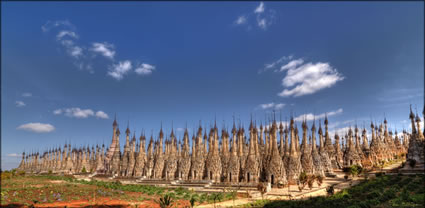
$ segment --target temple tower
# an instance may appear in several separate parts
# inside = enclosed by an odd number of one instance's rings
[[[286,184],[287,182],[286,173],[284,165],[277,146],[277,126],[275,118],[274,120],[270,130],[271,148],[271,152],[270,159],[268,163],[266,171],[266,175],[267,181],[271,183],[272,185],[281,184]]]
[[[307,130],[308,132],[307,122],[304,120],[302,123],[303,133],[301,149],[301,161],[302,169],[308,174],[313,174],[313,164],[311,152],[312,149],[309,146],[307,142]]]

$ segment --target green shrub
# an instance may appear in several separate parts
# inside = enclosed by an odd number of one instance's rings
[[[173,203],[173,198],[168,194],[166,194],[162,197],[161,197],[157,203],[159,204],[161,208],[167,208],[171,207]]]
[[[416,194],[409,196],[409,201],[410,201],[417,204],[423,204],[425,200],[424,194]]]
[[[196,202],[198,198],[198,195],[196,194],[192,194],[189,201],[192,208],[194,207]]]

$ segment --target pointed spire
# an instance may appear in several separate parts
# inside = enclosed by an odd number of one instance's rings
[[[170,137],[173,138],[175,137],[173,129],[174,129],[173,126],[173,120],[172,122],[172,128],[171,132]]]
[[[232,133],[235,134],[236,134],[236,126],[235,121],[235,117],[233,114],[233,124]]]
[[[214,130],[217,131],[216,119],[216,115],[215,114],[214,125]]]
[[[113,125],[114,128],[116,128],[118,124],[117,125],[116,117],[116,113],[115,113]]]
[[[126,132],[125,132],[127,136],[131,133],[129,127],[129,121],[128,119],[128,123],[127,127]]]
[[[164,134],[163,133],[163,129],[162,122],[161,120],[160,133],[159,132],[160,139],[162,139]]]

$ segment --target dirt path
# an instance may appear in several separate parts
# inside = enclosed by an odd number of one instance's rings
[[[343,178],[343,174],[340,173],[337,178],[328,178],[324,180],[322,186],[320,187],[316,184],[314,184],[313,189],[304,189],[301,193],[298,189],[298,186],[290,185],[289,196],[287,188],[279,189],[273,188],[264,198],[270,200],[280,200],[299,199],[317,196],[323,196],[327,194],[326,189],[327,186],[335,184],[335,191],[337,192],[350,187],[356,185],[361,182],[364,178],[357,177],[349,181],[347,181]],[[263,198],[257,196],[256,198],[246,198],[238,199],[233,202],[233,200],[216,203],[216,208],[220,208],[236,206],[247,204]],[[391,170],[400,166],[402,162],[398,162],[383,168],[382,171],[387,172]],[[194,206],[200,208],[214,208],[214,204],[209,204],[205,205]]]

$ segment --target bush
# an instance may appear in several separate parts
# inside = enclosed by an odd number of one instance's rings
[[[5,180],[12,178],[12,173],[8,171],[3,171],[5,172],[1,172],[1,179],[2,181]]]
[[[189,201],[192,208],[193,208],[197,200],[198,196],[197,194],[192,194],[190,200]]]
[[[83,173],[87,173],[87,171],[85,167],[83,166],[81,173],[82,172]]]
[[[322,185],[324,177],[320,175],[318,175],[316,176],[317,182],[319,187]]]
[[[327,188],[326,189],[327,194],[330,196],[334,195],[334,185],[332,185]]]
[[[21,170],[17,172],[16,175],[19,176],[25,176],[25,174],[26,172]]]
[[[375,174],[376,177],[380,177],[386,174],[383,172],[378,172],[376,173]]]
[[[309,175],[307,181],[308,186],[310,189],[310,191],[313,187],[313,184],[315,180],[315,176],[313,175]]]
[[[304,171],[300,173],[298,180],[298,187],[301,192],[304,188],[308,180],[308,176],[307,175]]]
[[[358,165],[353,165],[349,167],[349,173],[354,177],[361,173],[362,171],[362,167]]]
[[[172,197],[169,194],[165,194],[164,196],[159,199],[158,204],[159,204],[161,208],[168,208],[172,206],[173,201]]]

